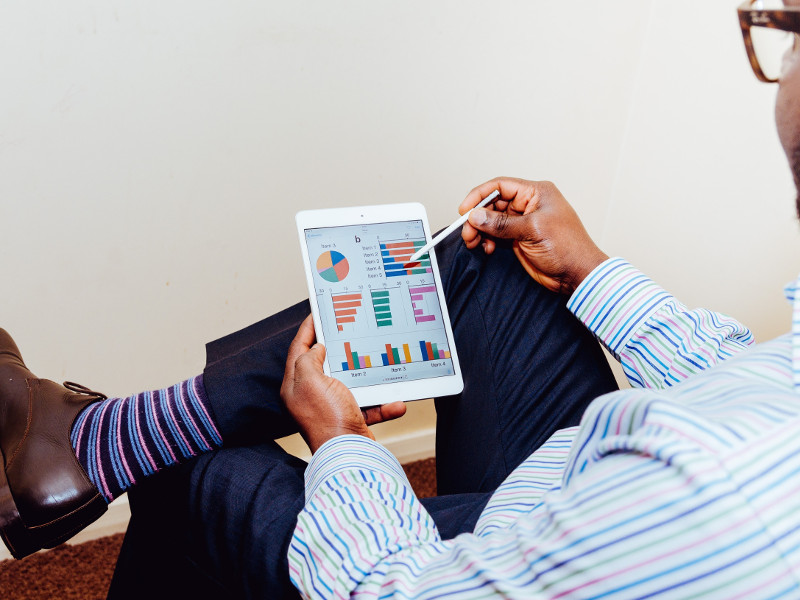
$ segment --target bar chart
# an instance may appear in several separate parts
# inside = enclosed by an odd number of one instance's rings
[[[390,294],[389,290],[377,290],[371,292],[372,303],[376,321],[377,327],[387,327],[393,324],[390,299]]]
[[[436,293],[436,289],[434,285],[427,285],[423,286],[409,286],[409,291],[412,303],[413,313],[415,320],[417,324],[428,322],[435,321],[438,304],[438,299]]]
[[[370,368],[374,366],[395,366],[450,358],[450,352],[443,345],[425,340],[419,340],[417,344],[404,343],[395,345],[387,342],[384,346],[384,352],[372,352],[380,355],[380,361],[373,361],[369,353],[361,353],[354,351],[350,342],[344,342],[345,360],[341,362],[342,371],[347,371]],[[416,348],[412,355],[412,347]],[[419,353],[415,352],[418,345]]]
[[[335,320],[338,331],[344,331],[345,324],[355,324],[356,318],[358,311],[362,304],[362,297],[360,293],[342,293],[331,295]]]
[[[386,277],[394,277],[427,274],[432,273],[430,259],[427,253],[413,263],[408,263],[411,256],[420,248],[425,245],[425,239],[418,240],[380,241],[381,256]]]

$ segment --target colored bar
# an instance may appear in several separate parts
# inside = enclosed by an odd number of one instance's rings
[[[351,370],[355,368],[355,364],[353,361],[353,355],[350,343],[345,341],[344,347],[348,366],[348,370]]]
[[[382,353],[381,356],[383,363],[384,366],[388,366],[389,364],[389,360],[386,353]]]
[[[422,360],[425,361],[429,360],[428,356],[428,351],[424,341],[420,341],[419,343],[422,354]]]
[[[342,365],[342,370],[345,371],[349,370],[347,362],[343,362]]]
[[[432,351],[431,353],[432,359],[440,358],[439,357],[439,352],[436,344],[431,343],[431,347]]]
[[[393,357],[394,359],[394,363],[392,364],[401,364],[399,353],[397,348],[392,348]]]
[[[348,294],[338,295],[332,300],[336,303],[350,301],[358,300],[360,303],[361,297],[361,293],[357,294]]]
[[[354,308],[347,308],[343,309],[335,309],[334,311],[337,316],[342,315],[346,316],[347,315],[355,315],[358,311]]]
[[[449,351],[444,351],[444,358],[451,358]]]
[[[386,350],[386,355],[388,356],[389,364],[392,365],[397,364],[394,360],[394,355],[393,350],[390,344],[386,344],[385,346]]]
[[[366,362],[365,357],[359,357],[359,364],[361,369],[366,368]]]
[[[422,294],[428,292],[435,292],[436,290],[435,286],[430,285],[432,286],[410,288],[412,289],[409,290],[414,294]]]
[[[433,315],[426,315],[424,316],[415,316],[416,322],[424,322],[433,321],[437,318]]]
[[[334,310],[349,309],[353,309],[361,306],[361,300],[355,301],[340,301],[336,300],[334,303]]]
[[[355,317],[350,316],[347,316],[343,317],[337,317],[336,320],[337,324],[354,322],[355,321]]]
[[[391,326],[393,323],[391,319],[385,319],[377,321],[377,326],[380,327]]]
[[[411,363],[412,359],[410,353],[410,349],[408,344],[403,344],[403,349],[406,363]]]
[[[378,291],[373,291],[371,292],[373,297],[382,298],[388,298],[389,296],[389,291],[387,290],[380,290]]]
[[[372,367],[371,362],[371,360],[369,356],[365,356],[363,360],[364,360],[366,368],[370,368]]]
[[[428,360],[433,360],[434,356],[433,350],[430,342],[426,342],[427,356],[429,357]]]

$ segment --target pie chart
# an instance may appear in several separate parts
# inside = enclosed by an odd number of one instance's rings
[[[336,251],[328,251],[320,255],[316,263],[316,267],[321,277],[327,281],[332,282],[339,282],[345,279],[349,272],[349,264],[344,255]]]

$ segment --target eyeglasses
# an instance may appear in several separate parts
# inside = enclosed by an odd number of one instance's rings
[[[769,83],[777,82],[780,77],[783,60],[787,54],[800,46],[800,6],[784,6],[780,0],[746,0],[738,9],[739,20],[749,61],[756,77],[761,81]]]

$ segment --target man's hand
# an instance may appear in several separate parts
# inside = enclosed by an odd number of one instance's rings
[[[472,190],[459,207],[460,214],[464,214],[496,189],[501,193],[494,203],[494,210],[476,209],[462,228],[462,236],[468,248],[472,249],[482,243],[485,252],[490,255],[496,246],[493,238],[513,239],[513,250],[523,266],[535,280],[549,289],[561,293],[571,293],[595,267],[608,258],[592,241],[576,213],[553,183],[547,182],[535,182],[509,178],[497,178],[481,185]]]
[[[315,344],[315,334],[312,320],[309,315],[302,323],[289,349],[284,377],[281,389],[281,396],[287,408],[299,425],[301,434],[313,453],[328,440],[340,435],[355,434],[375,439],[368,425],[400,417],[407,411],[402,401],[361,410],[349,389],[340,381],[325,375],[322,368],[326,350],[322,344]]]

